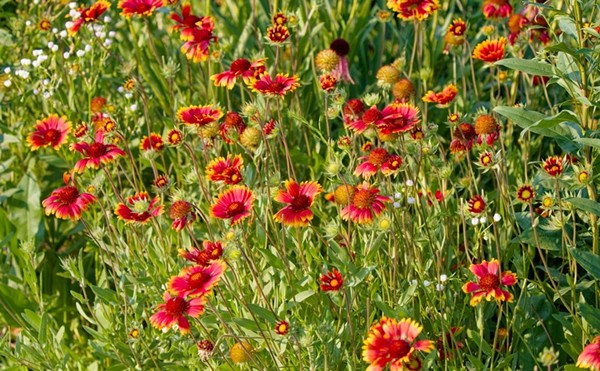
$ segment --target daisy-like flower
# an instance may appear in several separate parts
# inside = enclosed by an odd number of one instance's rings
[[[179,130],[175,129],[171,129],[167,134],[167,140],[170,145],[175,146],[179,145],[183,140],[183,133]]]
[[[592,371],[596,371],[600,370],[600,336],[596,336],[590,344],[585,347],[579,356],[577,362],[576,366],[582,368],[591,369]]]
[[[398,13],[398,17],[404,20],[414,20],[421,21],[426,19],[440,8],[439,1],[437,0],[388,0],[387,5],[390,9]]]
[[[349,124],[354,121],[360,120],[362,116],[366,109],[363,102],[359,98],[354,98],[349,100],[345,103],[342,111],[345,124]]]
[[[173,229],[178,232],[182,230],[187,224],[191,224],[195,221],[196,217],[192,204],[184,200],[178,200],[173,202],[169,209],[169,215],[172,220],[173,218],[172,227]]]
[[[67,185],[53,191],[49,197],[42,201],[42,205],[45,209],[45,214],[48,216],[53,214],[60,219],[70,219],[74,221],[78,220],[82,217],[82,212],[86,210],[88,205],[96,200],[94,195],[87,193],[80,193],[77,187],[71,185]]]
[[[379,189],[372,187],[368,182],[364,182],[357,186],[352,200],[341,212],[342,219],[349,220],[361,224],[370,224],[373,220],[374,216],[379,216],[385,208],[384,202],[388,202],[390,201],[389,197],[379,195]]]
[[[223,122],[219,127],[220,132],[223,139],[226,143],[230,144],[237,140],[247,126],[242,117],[238,113],[234,112],[228,112],[225,116]]]
[[[191,60],[195,63],[208,60],[210,55],[209,48],[212,41],[217,41],[217,37],[213,34],[214,26],[214,21],[212,17],[208,16],[204,16],[196,23],[196,27],[188,29],[186,33],[182,33],[182,37],[187,41],[181,46],[181,52],[185,54],[187,59]]]
[[[114,212],[119,218],[127,223],[138,223],[142,224],[148,222],[152,217],[156,217],[163,213],[164,209],[163,205],[159,205],[160,201],[160,196],[155,196],[151,201],[147,192],[139,192],[127,198],[125,203],[119,203],[116,207]]]
[[[321,75],[319,79],[319,83],[322,90],[326,92],[330,92],[334,90],[336,85],[338,81],[336,77],[332,74],[328,73],[324,73],[326,74]]]
[[[482,196],[478,195],[474,195],[468,202],[468,211],[474,214],[480,214],[485,210],[486,204],[486,203]]]
[[[210,293],[211,291],[217,284],[224,273],[226,268],[226,264],[223,261],[217,260],[211,263],[207,266],[196,266],[185,268],[179,276],[172,277],[169,283],[169,290],[174,294],[181,296],[189,295],[191,297],[204,296]]]
[[[417,107],[409,103],[399,103],[395,102],[388,105],[382,110],[383,122],[378,126],[378,130],[383,134],[403,133],[409,131],[421,121],[419,116],[420,112]]]
[[[81,173],[87,168],[98,169],[101,163],[105,164],[110,162],[120,156],[125,156],[125,152],[113,144],[105,144],[105,138],[104,131],[97,129],[94,141],[93,143],[81,142],[72,144],[71,148],[76,151],[82,154],[84,158],[80,160],[75,164],[74,169],[76,172]]]
[[[200,359],[204,362],[206,362],[211,358],[214,351],[214,344],[209,340],[205,339],[203,340],[202,340],[197,343],[198,355]]]
[[[477,276],[478,282],[468,282],[461,288],[466,294],[472,294],[470,301],[470,306],[475,306],[484,298],[489,302],[493,297],[498,302],[505,301],[512,302],[513,295],[500,287],[505,286],[512,286],[516,284],[518,276],[510,271],[502,271],[500,274],[500,264],[495,258],[490,261],[484,261],[480,264],[471,264],[470,268],[471,272]]]
[[[28,136],[27,140],[32,150],[36,150],[42,147],[52,146],[54,149],[58,149],[65,141],[70,128],[70,122],[68,122],[65,116],[60,117],[54,113],[45,118],[36,122],[35,130]]]
[[[184,3],[181,8],[182,10],[181,16],[175,12],[171,13],[170,18],[177,23],[173,28],[173,30],[180,31],[180,37],[182,40],[186,40],[192,37],[192,30],[197,28],[196,24],[203,19],[201,17],[191,14],[191,3]]]
[[[520,186],[517,191],[517,198],[520,202],[527,203],[531,202],[535,196],[535,192],[533,188],[530,184],[523,184],[525,185]]]
[[[111,5],[109,1],[103,0],[98,0],[88,8],[84,8],[82,7],[78,9],[80,16],[72,22],[72,25],[67,30],[70,35],[76,34],[80,28],[82,24],[96,21]]]
[[[287,92],[293,92],[296,88],[300,86],[298,77],[294,75],[290,77],[287,74],[278,73],[274,79],[267,73],[263,73],[260,77],[252,82],[251,89],[255,92],[263,94],[263,95],[276,97],[277,96],[283,97]]]
[[[482,11],[486,19],[493,18],[505,18],[510,16],[513,9],[508,0],[484,0]]]
[[[435,345],[433,341],[429,340],[416,340],[423,328],[415,321],[409,318],[405,318],[399,321],[384,317],[379,322],[371,326],[364,342],[362,356],[364,361],[370,364],[367,371],[378,371],[383,370],[386,365],[390,364],[391,370],[396,371],[407,369],[412,369],[409,363],[415,358],[413,354],[417,351],[429,353],[434,349]]]
[[[283,336],[287,334],[289,331],[289,329],[290,327],[288,322],[284,320],[281,320],[277,322],[275,328],[275,332],[279,335]]]
[[[177,118],[185,124],[189,125],[193,125],[198,127],[202,127],[218,120],[223,116],[223,112],[217,107],[214,107],[210,105],[204,106],[192,106],[184,107],[180,108],[177,112]]]
[[[484,152],[480,154],[478,164],[480,166],[486,168],[494,164],[494,157],[492,153],[488,151],[484,151]]]
[[[543,168],[548,175],[552,177],[557,177],[561,175],[563,171],[563,160],[561,157],[557,156],[551,156],[546,159],[543,163]]]
[[[164,148],[164,142],[162,138],[159,134],[155,133],[151,133],[150,136],[144,136],[140,144],[140,149],[144,151],[154,151],[158,152]]]
[[[140,16],[149,16],[158,8],[164,6],[164,0],[121,0],[118,5],[118,8],[122,10],[121,15],[129,18],[135,15]]]
[[[281,12],[276,12],[278,13],[273,14],[271,18],[272,22],[272,24],[277,25],[286,25],[288,20],[285,14]]]
[[[485,62],[492,63],[500,60],[504,58],[505,48],[506,44],[506,40],[503,36],[498,39],[490,40],[486,40],[476,45],[473,51],[472,56],[474,58]]]
[[[450,84],[443,89],[440,93],[436,93],[430,89],[422,99],[424,102],[433,103],[443,106],[448,104],[452,102],[456,96],[458,92],[457,88],[454,84]]]
[[[326,273],[321,275],[320,280],[320,287],[322,291],[339,291],[343,284],[343,279],[341,273],[337,269],[333,268],[331,271],[327,271]]]
[[[267,28],[267,37],[272,43],[276,44],[280,44],[285,42],[290,36],[289,30],[288,30],[287,26],[278,24],[274,24],[273,26]]]
[[[243,158],[239,154],[232,157],[229,153],[227,158],[219,157],[211,161],[206,168],[206,175],[209,180],[215,182],[222,182],[226,184],[233,185],[240,183],[242,179],[241,171],[243,166]]]
[[[150,317],[150,321],[152,325],[160,330],[166,331],[174,325],[177,325],[182,334],[186,334],[190,332],[190,325],[186,316],[196,318],[204,312],[204,305],[206,301],[205,297],[200,297],[187,300],[183,297],[179,296],[172,297],[168,292],[165,292],[164,297],[165,304],[158,304],[158,312]]]
[[[265,70],[265,64],[266,58],[257,59],[256,61],[252,62],[246,59],[240,58],[242,59],[237,59],[231,63],[229,70],[210,76],[211,80],[214,80],[215,86],[226,87],[233,90],[237,77],[241,77],[247,85],[251,84],[253,79],[261,75]]]
[[[368,127],[372,126],[376,127],[385,124],[382,113],[378,110],[376,106],[372,106],[372,107],[365,111],[358,120],[355,120],[347,123],[347,127],[351,129],[357,133],[363,133]]]
[[[444,37],[444,42],[446,43],[446,47],[444,53],[448,54],[450,46],[459,46],[463,44],[465,40],[466,24],[464,20],[460,18],[456,18],[458,19],[453,20],[449,26],[447,31]]]
[[[219,241],[214,241],[214,242],[206,240],[207,241],[203,241],[203,249],[192,248],[188,250],[180,249],[178,254],[185,259],[198,265],[207,266],[213,261],[221,259],[223,252],[223,244]]]
[[[221,193],[210,208],[210,215],[220,219],[230,219],[232,227],[251,215],[251,211],[254,200],[253,192],[245,186],[241,185],[235,185]]]
[[[294,180],[289,179],[285,183],[285,190],[279,190],[274,199],[278,202],[288,204],[273,216],[274,220],[285,225],[297,227],[303,226],[307,226],[312,219],[314,214],[310,208],[314,202],[315,196],[322,192],[322,188],[316,181],[306,181],[299,184]]]
[[[368,155],[361,158],[362,163],[358,165],[354,172],[355,175],[362,176],[367,179],[376,174],[380,169],[384,175],[389,175],[398,170],[402,162],[401,156],[391,154],[383,148],[375,148]]]

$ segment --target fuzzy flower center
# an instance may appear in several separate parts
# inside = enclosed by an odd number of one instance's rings
[[[409,343],[404,340],[394,340],[390,345],[389,352],[390,356],[394,359],[400,359],[406,356],[410,351],[411,347]]]
[[[363,122],[366,124],[370,124],[374,123],[382,118],[381,114],[377,108],[371,108],[365,112],[362,118]]]
[[[44,138],[46,142],[53,143],[57,141],[60,137],[61,133],[57,130],[55,129],[48,129],[44,134]]]
[[[227,208],[227,215],[231,217],[241,213],[244,211],[244,204],[236,201],[237,202],[232,202]]]
[[[189,306],[188,302],[184,298],[176,296],[178,297],[173,297],[169,299],[166,303],[165,309],[168,315],[175,317],[180,317],[188,310]]]
[[[273,81],[270,85],[269,87],[272,92],[280,92],[284,90],[285,85],[280,82],[276,81]]]
[[[368,161],[372,164],[377,166],[381,166],[384,163],[390,158],[390,155],[385,149],[379,148],[372,150],[369,156]]]
[[[251,64],[248,60],[244,59],[238,59],[234,61],[233,61],[230,67],[230,71],[235,74],[240,74],[250,69],[251,65]]]
[[[491,291],[499,287],[500,283],[499,276],[494,274],[490,274],[488,273],[481,278],[479,282],[481,289],[487,292]]]
[[[304,195],[298,195],[292,200],[291,204],[291,208],[295,211],[301,211],[308,208],[310,205],[311,200],[308,196]]]
[[[79,195],[79,192],[77,188],[73,186],[66,186],[58,192],[56,194],[57,197],[60,202],[64,205],[70,205],[74,203]]]
[[[376,195],[369,190],[358,190],[355,194],[354,196],[353,203],[357,208],[363,209],[370,208],[375,200],[376,199]]]
[[[209,281],[210,277],[211,276],[202,271],[190,275],[189,280],[189,286],[195,289],[201,288],[204,285]]]
[[[90,145],[88,150],[87,153],[88,157],[93,158],[98,158],[106,154],[107,150],[107,148],[105,144],[97,142],[95,142]]]
[[[329,285],[333,288],[335,288],[339,286],[339,281],[336,279],[334,278],[330,280]]]
[[[147,211],[149,207],[149,203],[147,200],[143,199],[138,199],[140,200],[136,200],[133,202],[132,209],[133,211],[139,213],[145,212]]]
[[[181,200],[180,200],[173,203],[169,211],[169,216],[173,219],[179,219],[184,217],[188,215],[191,211],[191,204],[185,201]]]

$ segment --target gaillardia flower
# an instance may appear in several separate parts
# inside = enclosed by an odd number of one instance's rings
[[[288,322],[284,320],[281,320],[277,322],[275,327],[275,331],[278,335],[282,335],[282,336],[286,335],[289,331],[289,329],[290,327]]]
[[[179,276],[172,277],[169,283],[169,288],[172,293],[182,296],[190,295],[190,297],[203,296],[209,294],[212,288],[216,286],[221,277],[225,273],[226,265],[223,261],[217,260],[211,263],[207,266],[196,265],[196,266],[185,268]]]
[[[278,73],[274,79],[267,73],[263,73],[260,77],[252,82],[251,89],[255,92],[268,96],[276,97],[277,96],[283,97],[287,92],[293,92],[296,88],[300,86],[298,77],[296,75],[289,77],[287,74]]]
[[[421,21],[426,19],[440,8],[439,1],[437,0],[388,0],[387,5],[390,9],[398,13],[398,17],[404,20],[414,20]]]
[[[87,168],[98,169],[101,163],[105,164],[110,162],[120,156],[125,156],[125,152],[113,144],[105,144],[105,138],[104,131],[98,129],[96,132],[94,143],[80,142],[72,144],[71,148],[79,153],[83,154],[84,158],[80,160],[75,164],[74,169],[76,172],[81,173]]]
[[[433,103],[443,106],[448,104],[452,102],[456,96],[458,92],[457,88],[454,84],[450,84],[443,89],[440,93],[436,93],[430,89],[422,99],[424,102]]]
[[[144,136],[141,141],[140,145],[140,149],[144,151],[157,151],[155,152],[161,151],[164,147],[164,142],[160,134],[156,133],[150,133],[150,136]]]
[[[67,29],[68,33],[72,35],[76,34],[80,28],[82,24],[92,22],[98,20],[101,15],[111,6],[110,2],[103,0],[98,0],[88,8],[82,8],[82,7],[78,9],[80,16],[72,22],[72,26]]]
[[[127,223],[145,223],[153,217],[159,216],[163,211],[163,205],[159,205],[160,200],[160,196],[155,196],[151,201],[147,192],[138,192],[135,194],[127,198],[125,203],[119,203],[115,209],[115,213],[119,218]]]
[[[163,0],[121,0],[118,5],[118,9],[122,9],[122,15],[129,18],[134,15],[143,16],[149,16],[158,8],[162,7],[164,4]]]
[[[463,44],[465,40],[466,24],[464,20],[460,18],[456,18],[458,19],[453,20],[449,26],[444,38],[446,45],[445,51],[443,52],[447,54],[451,45],[454,46],[458,46]]]
[[[361,176],[367,179],[376,174],[380,170],[385,175],[389,175],[397,171],[402,163],[402,160],[400,156],[388,153],[388,151],[383,148],[375,148],[370,152],[368,156],[365,156],[360,159],[361,163],[357,167],[354,172],[355,175]]]
[[[203,19],[201,17],[191,14],[191,3],[186,3],[182,4],[182,11],[181,15],[175,13],[171,13],[170,18],[178,24],[172,27],[175,30],[180,31],[180,38],[183,40],[187,40],[193,37],[192,32],[193,29],[197,28],[197,23]]]
[[[274,220],[287,225],[296,227],[303,226],[307,226],[313,217],[313,213],[310,208],[314,201],[315,196],[322,191],[321,185],[314,181],[306,181],[299,184],[294,180],[287,180],[285,183],[285,190],[279,190],[275,197],[276,202],[288,204],[273,216]]]
[[[503,36],[498,39],[492,40],[486,40],[476,45],[475,49],[473,50],[472,57],[476,59],[491,63],[498,61],[504,58],[505,48],[506,44],[506,40]]]
[[[267,37],[272,43],[276,44],[280,44],[285,42],[290,36],[290,34],[287,26],[278,24],[275,24],[267,28]]]
[[[185,124],[189,125],[193,125],[198,127],[202,127],[218,120],[223,116],[223,112],[217,107],[214,107],[210,105],[204,106],[192,106],[184,107],[180,108],[177,112],[177,118]]]
[[[235,185],[221,193],[210,208],[210,215],[220,219],[230,219],[232,227],[244,219],[250,216],[254,200],[253,192],[245,186]]]
[[[368,182],[364,182],[357,186],[353,198],[349,205],[342,209],[341,214],[342,219],[349,220],[361,224],[370,224],[373,220],[374,216],[379,216],[385,208],[384,202],[388,202],[390,201],[389,197],[379,195],[379,189],[372,187]]]
[[[65,115],[59,118],[57,114],[52,114],[47,117],[36,122],[35,130],[30,134],[27,140],[32,150],[36,150],[42,147],[52,146],[53,149],[58,149],[65,141],[70,128],[70,123],[67,121]]]
[[[380,126],[385,124],[382,113],[378,109],[375,105],[371,107],[359,116],[361,117],[356,120],[350,121],[346,123],[347,127],[351,129],[357,133],[362,133],[371,126],[376,127]]]
[[[170,205],[169,211],[169,215],[172,220],[173,218],[172,227],[173,229],[178,232],[182,230],[185,226],[194,222],[196,218],[196,215],[192,204],[184,200],[177,200]]]
[[[229,70],[211,76],[211,80],[214,80],[215,86],[227,87],[228,89],[232,89],[234,87],[237,77],[241,77],[246,84],[250,85],[254,79],[260,76],[265,70],[265,64],[266,58],[262,58],[252,62],[242,58],[234,60],[231,64]]]
[[[344,281],[341,274],[337,269],[333,268],[331,271],[327,271],[326,273],[321,275],[320,280],[320,287],[322,291],[339,291],[342,286]]]
[[[75,221],[80,219],[83,211],[85,211],[90,203],[94,202],[96,197],[88,193],[80,193],[77,187],[71,185],[67,185],[53,191],[49,197],[42,201],[42,205],[45,209],[45,214],[48,216],[53,214],[60,219],[70,219]]]
[[[462,288],[465,293],[472,294],[470,301],[470,305],[475,306],[484,298],[489,301],[493,298],[499,302],[503,301],[512,302],[513,298],[512,294],[507,291],[502,289],[501,286],[511,286],[516,284],[518,276],[510,271],[502,271],[500,274],[500,264],[495,258],[490,261],[484,261],[480,264],[471,264],[470,268],[471,272],[477,276],[478,282],[467,282]]]
[[[505,18],[510,16],[513,9],[508,0],[485,0],[483,4],[482,10],[485,18]]]
[[[590,369],[593,371],[600,371],[600,336],[596,336],[590,344],[585,347],[580,355],[579,355],[576,366],[582,368]]]
[[[216,41],[217,37],[213,34],[214,24],[213,18],[209,16],[204,16],[196,23],[196,27],[192,28],[188,28],[184,35],[183,31],[181,36],[186,41],[181,48],[181,52],[185,54],[187,59],[191,60],[195,63],[208,60],[210,55],[209,48],[211,42]]]
[[[420,122],[420,118],[419,116],[420,112],[417,107],[409,103],[395,103],[388,104],[381,112],[383,116],[383,122],[378,126],[378,130],[383,134],[387,135],[397,133],[403,133],[411,130],[414,126]]]
[[[435,345],[433,341],[429,340],[423,340],[415,341],[423,328],[416,322],[409,318],[405,318],[399,321],[384,317],[380,321],[371,327],[364,342],[362,356],[364,361],[370,364],[367,371],[379,371],[384,369],[388,363],[392,371],[400,371],[406,369],[410,369],[409,364],[413,359],[413,355],[415,351],[420,351],[428,353],[434,349]]]
[[[543,163],[543,168],[548,175],[552,177],[558,177],[563,171],[563,160],[561,157],[557,156],[551,156],[546,159]]]
[[[243,166],[243,158],[239,154],[232,157],[229,153],[228,158],[219,157],[211,161],[207,166],[205,171],[208,179],[214,182],[222,182],[229,185],[234,185],[240,183],[242,179],[241,171]]]
[[[517,191],[517,198],[520,202],[527,203],[531,202],[535,196],[535,192],[533,188],[530,184],[523,184],[525,185],[520,186]]]
[[[204,296],[187,300],[183,297],[179,296],[172,297],[168,292],[165,292],[164,297],[165,304],[158,304],[158,312],[150,317],[150,321],[152,325],[161,330],[165,331],[177,324],[181,333],[186,334],[190,332],[190,325],[186,315],[195,318],[201,315],[204,311],[204,305],[206,301]]]
[[[485,210],[486,204],[486,203],[482,196],[478,195],[474,195],[468,202],[468,211],[474,214],[480,214]]]

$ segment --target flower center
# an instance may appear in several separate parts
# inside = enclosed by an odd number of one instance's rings
[[[105,144],[97,142],[93,142],[89,147],[87,153],[88,157],[93,158],[98,158],[106,154],[107,150],[107,148]]]
[[[490,274],[488,273],[481,278],[479,282],[481,289],[487,292],[491,291],[499,287],[500,283],[499,276],[494,274]]]
[[[389,154],[385,149],[381,148],[377,148],[372,151],[369,155],[368,161],[372,164],[378,166],[380,166],[390,158]]]
[[[203,273],[205,272],[196,272],[189,277],[189,286],[195,289],[201,288],[204,285],[209,281],[210,277],[210,275],[206,274]]]
[[[233,202],[228,206],[227,211],[227,215],[230,217],[237,215],[244,211],[244,204],[240,202]]]
[[[403,340],[395,340],[390,344],[389,353],[393,360],[394,359],[400,359],[404,357],[410,353],[411,347],[409,343]]]
[[[231,72],[237,75],[242,73],[250,69],[251,65],[251,64],[248,60],[244,59],[238,59],[234,61],[233,61],[230,67],[230,72]]]
[[[354,206],[355,206],[361,209],[370,208],[375,200],[376,199],[376,195],[369,190],[358,190],[354,196],[353,202]]]
[[[135,212],[140,213],[145,212],[148,210],[149,204],[147,200],[141,199],[140,200],[136,200],[133,202],[132,209]]]
[[[167,314],[173,317],[181,317],[187,310],[189,306],[188,302],[184,298],[180,297],[172,297],[166,302],[166,306],[165,311],[166,309]]]
[[[331,279],[330,284],[331,287],[333,288],[337,288],[339,285],[339,281],[336,279]]]
[[[373,123],[382,118],[381,114],[377,108],[371,108],[365,112],[362,118],[363,122],[368,125]]]
[[[169,216],[173,219],[178,219],[182,218],[186,216],[190,213],[191,209],[191,205],[187,202],[182,200],[180,200],[173,203],[169,211]]]
[[[60,137],[60,133],[58,130],[54,129],[50,129],[45,132],[44,137],[45,141],[49,143],[53,143],[57,141]]]
[[[79,195],[79,192],[77,188],[73,186],[66,186],[61,189],[56,195],[57,197],[63,205],[70,205],[74,203]]]
[[[276,93],[278,93],[284,90],[285,85],[279,82],[275,81],[270,84],[270,91]]]
[[[298,195],[292,200],[291,205],[292,209],[297,212],[300,211],[307,209],[310,205],[311,201],[309,197],[305,195]]]
[[[238,184],[241,180],[242,178],[240,173],[238,169],[232,167],[228,167],[230,168],[226,168],[223,172],[223,176],[225,177],[225,183],[228,184]]]

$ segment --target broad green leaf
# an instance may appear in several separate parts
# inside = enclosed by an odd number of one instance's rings
[[[581,315],[589,324],[592,327],[597,331],[594,332],[600,332],[600,309],[584,303],[578,304],[580,313]]]
[[[33,301],[29,300],[27,296],[22,291],[4,284],[0,284],[0,296],[1,300],[0,305],[0,316],[10,327],[23,327],[24,323],[21,318],[21,314],[28,310],[32,312],[32,314],[36,307]]]
[[[575,141],[582,144],[586,146],[589,146],[600,149],[600,139],[594,138],[576,138]]]
[[[576,207],[584,211],[592,213],[600,217],[600,203],[589,199],[576,197],[571,198],[567,198],[564,200],[569,202]]]
[[[31,171],[29,171],[23,175],[17,187],[20,191],[16,193],[8,200],[12,210],[11,220],[17,228],[17,237],[22,240],[30,240],[36,237],[40,231],[42,218],[41,199],[41,194],[37,179]]]
[[[559,15],[554,18],[558,21],[558,25],[559,29],[563,31],[564,33],[574,37],[577,39],[578,37],[577,32],[577,28],[575,22],[571,17],[564,15]]]
[[[511,69],[527,73],[527,74],[541,76],[554,76],[553,69],[552,65],[548,63],[534,60],[514,58],[507,58],[496,62],[495,64],[507,67]]]
[[[591,276],[597,280],[600,280],[600,256],[594,254],[588,251],[583,250],[574,248],[570,250],[572,255],[580,266],[584,268]]]
[[[539,112],[535,111],[528,110],[524,108],[520,107],[515,107],[499,106],[495,108],[494,107],[494,111],[503,116],[513,121],[518,125],[523,128],[527,128],[531,126],[535,123],[545,118],[545,115]]]
[[[251,303],[248,304],[248,309],[254,314],[263,319],[272,323],[276,323],[276,319],[275,316],[271,312],[264,308],[258,305]]]
[[[315,292],[312,290],[306,290],[295,295],[294,300],[295,302],[299,303],[314,295]]]
[[[112,304],[114,305],[118,303],[118,299],[116,293],[112,290],[106,288],[102,288],[94,285],[90,286],[92,290],[96,295],[98,297],[104,301],[105,303]]]
[[[579,124],[579,118],[573,112],[568,110],[564,110],[556,115],[544,118],[534,123],[531,127],[544,128],[550,128],[560,124],[564,122],[574,122]]]

